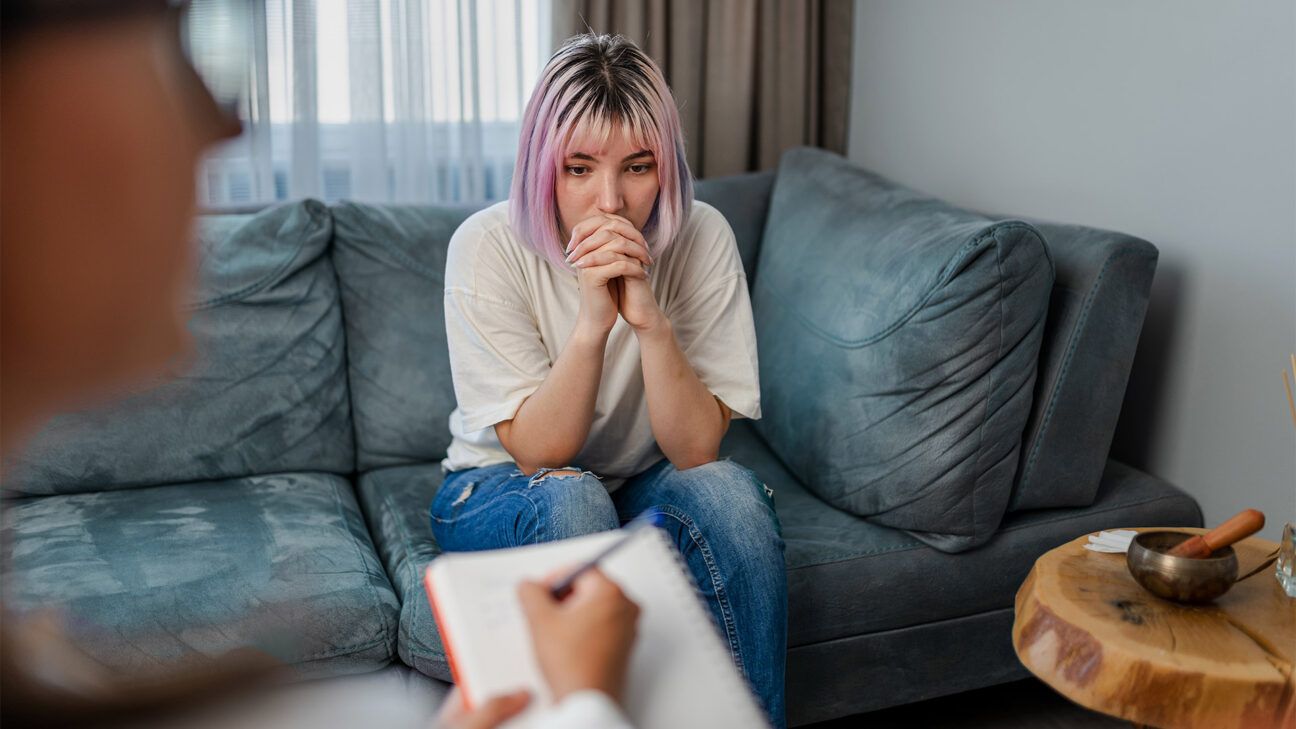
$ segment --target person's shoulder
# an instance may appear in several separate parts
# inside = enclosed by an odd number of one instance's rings
[[[499,270],[519,263],[524,253],[522,244],[511,227],[507,199],[475,212],[463,221],[452,235],[447,253],[446,282],[447,286],[466,286],[478,278],[477,274],[483,269]]]
[[[731,230],[729,223],[722,213],[716,208],[708,203],[695,199],[692,204],[686,228],[696,234],[707,234],[722,230]]]
[[[451,248],[476,245],[486,238],[511,237],[508,202],[504,200],[479,210],[471,214],[458,226],[451,240]]]

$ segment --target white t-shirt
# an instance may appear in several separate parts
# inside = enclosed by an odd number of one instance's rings
[[[580,295],[575,269],[559,269],[523,245],[509,223],[507,200],[475,213],[460,226],[450,241],[445,279],[445,315],[452,375],[458,406],[448,420],[453,439],[442,467],[450,471],[513,461],[495,434],[493,425],[513,418],[525,399],[541,386],[572,332],[579,309]],[[708,204],[695,201],[688,221],[672,246],[656,254],[649,280],[658,304],[671,322],[676,340],[701,381],[738,417],[760,418],[757,348],[747,283],[733,232],[721,213]],[[607,339],[602,376],[588,439],[572,464],[595,472],[610,490],[662,458],[650,426],[638,341],[630,326],[619,316]]]

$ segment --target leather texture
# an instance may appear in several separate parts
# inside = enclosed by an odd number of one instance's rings
[[[105,667],[135,673],[157,672],[178,661],[214,656],[239,647],[254,646],[293,666],[301,677],[367,672],[383,667],[394,657],[399,604],[373,546],[349,482],[340,476],[316,473],[285,473],[219,481],[30,498],[8,502],[3,513],[3,539],[9,550],[4,580],[6,608],[20,612],[55,609],[68,618],[64,628],[78,647]]]
[[[1018,221],[995,221],[905,189],[821,150],[797,149],[783,155],[758,259],[759,272],[753,292],[765,417],[756,426],[779,457],[792,466],[807,488],[832,505],[881,525],[902,529],[942,551],[959,552],[983,544],[993,536],[1012,492],[1023,430],[1028,418],[1053,271],[1046,244],[1034,226]]]
[[[1062,506],[1081,506],[1093,502],[1112,442],[1148,303],[1159,252],[1150,243],[1124,234],[1087,227],[1036,222],[1050,244],[1056,271],[1031,414],[1028,420],[1017,481],[1009,507],[1011,511]]]
[[[333,228],[329,208],[314,200],[274,207],[253,217],[206,219],[199,233],[202,267],[188,325],[194,343],[191,357],[175,364],[175,379],[146,383],[114,404],[53,419],[26,449],[5,479],[6,496],[84,492],[302,470],[349,474],[355,466],[342,318],[335,274],[328,254]]]
[[[335,231],[333,258],[338,275],[344,307],[358,470],[441,459],[451,441],[447,420],[455,405],[444,322],[443,279],[450,235],[475,209],[422,206],[376,206],[344,202],[333,208]]]
[[[789,648],[808,646],[1012,607],[1016,590],[1040,554],[1082,534],[1116,526],[1198,526],[1202,520],[1196,502],[1174,486],[1113,461],[1109,463],[1097,503],[1087,508],[1042,510],[1010,516],[993,539],[978,549],[955,555],[945,553],[905,533],[834,508],[809,492],[764,442],[748,420],[733,422],[720,453],[750,468],[771,488],[785,543],[789,585]],[[403,662],[434,678],[450,681],[450,672],[424,590],[422,572],[440,552],[430,528],[427,510],[443,478],[436,463],[378,469],[361,476],[358,492],[375,543],[401,601],[398,651]],[[845,665],[840,667],[843,682],[852,675]]]

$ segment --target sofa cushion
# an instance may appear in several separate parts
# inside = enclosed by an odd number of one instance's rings
[[[401,598],[397,651],[402,661],[425,674],[446,681],[452,680],[444,649],[423,585],[423,570],[440,552],[430,529],[429,506],[443,479],[440,464],[415,464],[374,470],[360,476],[357,491],[380,556]]]
[[[213,656],[244,645],[256,645],[311,676],[372,671],[392,660],[398,603],[370,539],[349,484],[339,476],[314,473],[287,473],[222,481],[18,499],[5,504],[2,536],[10,552],[4,577],[6,607],[21,611],[54,608],[66,615],[70,637],[94,659],[117,670],[151,672],[194,656]]]
[[[761,248],[753,300],[759,347],[764,417],[757,426],[768,443],[814,493],[835,506],[883,525],[904,529],[931,545],[950,552],[972,548],[991,539],[1008,502],[1017,468],[1023,428],[1028,415],[1053,272],[1044,241],[1034,227],[1019,221],[997,222],[906,190],[821,150],[799,149],[786,152],[780,167]]]
[[[1203,518],[1195,501],[1177,488],[1116,462],[1110,461],[1095,502],[1086,508],[1040,510],[1009,515],[993,538],[976,550],[951,556],[904,533],[836,509],[809,493],[763,441],[747,421],[736,421],[722,444],[722,454],[753,470],[772,490],[787,547],[790,648],[983,613],[1012,606],[1017,589],[1040,554],[1082,535],[1103,529],[1142,526],[1200,526]]]
[[[1119,233],[1084,227],[1036,222],[1046,237],[1056,266],[1056,282],[1053,288],[1032,409],[1024,437],[1021,465],[1009,510],[1090,504],[1097,490],[1112,442],[1147,307],[1158,254],[1153,244]]]
[[[775,177],[772,171],[761,172],[697,181],[695,185],[695,197],[716,207],[723,215],[733,230],[749,287],[753,287],[756,276],[756,265],[762,235],[767,219],[771,191]]]
[[[383,466],[443,458],[450,441],[448,418],[455,405],[444,322],[443,279],[449,237],[474,209],[406,206],[375,206],[344,202],[334,208],[335,238],[333,256],[340,283],[345,316],[358,467],[361,471]]]
[[[70,493],[298,470],[346,473],[355,468],[341,316],[335,274],[326,252],[333,232],[328,208],[316,201],[304,201],[267,210],[255,216],[206,219],[200,227],[202,268],[189,322],[195,348],[189,362],[177,366],[178,378],[145,386],[116,404],[54,419],[25,451],[14,472],[4,480],[8,495]]]
[[[1194,500],[1173,486],[1111,461],[1096,502],[1088,508],[1049,510],[1010,515],[997,535],[980,549],[957,555],[946,554],[903,532],[836,509],[807,491],[756,432],[753,421],[735,420],[721,445],[721,454],[753,470],[774,492],[774,503],[782,526],[789,582],[789,644],[790,649],[1012,607],[1016,589],[1040,554],[1084,533],[1121,526],[1200,526],[1201,514]],[[440,554],[429,525],[428,508],[443,478],[438,464],[416,464],[375,470],[361,476],[357,492],[380,556],[402,601],[396,652],[405,663],[441,681],[452,679],[422,581],[423,568]]]

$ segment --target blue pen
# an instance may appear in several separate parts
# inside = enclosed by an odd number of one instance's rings
[[[557,600],[561,601],[571,593],[575,581],[585,572],[596,567],[600,561],[631,540],[639,530],[646,526],[655,526],[658,522],[660,513],[655,510],[651,509],[644,512],[630,522],[622,529],[623,537],[605,549],[593,558],[580,566],[556,584],[550,588],[552,596]]]

